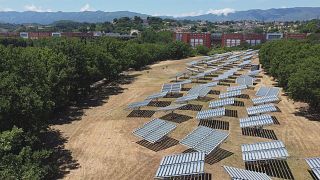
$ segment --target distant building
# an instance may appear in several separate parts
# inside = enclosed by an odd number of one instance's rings
[[[31,39],[40,39],[47,38],[51,37],[52,33],[48,32],[28,32],[28,38]]]
[[[249,45],[254,46],[258,45],[264,42],[265,42],[265,35],[263,34],[257,34],[253,33],[249,34],[237,33],[230,33],[228,34],[223,34],[222,37],[222,47],[235,47],[240,45],[244,43],[248,43]]]
[[[285,39],[298,39],[302,40],[307,38],[307,33],[285,33],[284,36]]]
[[[20,37],[26,39],[30,38],[29,37],[28,32],[20,32]]]
[[[274,40],[278,40],[283,38],[283,33],[267,33],[266,35],[266,39],[267,41]]]
[[[59,32],[52,32],[51,35],[53,37],[61,37],[61,33]]]
[[[265,39],[265,34],[259,34],[253,33],[251,34],[244,34],[244,41],[246,41],[249,45],[254,46],[258,45],[264,42],[265,42],[266,38]]]
[[[222,37],[223,33],[211,33],[211,39],[213,46],[221,46],[222,44]]]
[[[182,32],[175,32],[174,34],[174,38],[175,40],[184,42],[188,44],[192,47],[194,48],[197,46],[201,45],[205,46],[209,48],[211,48],[211,34],[209,33],[200,33]]]

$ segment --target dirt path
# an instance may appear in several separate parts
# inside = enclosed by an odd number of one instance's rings
[[[80,165],[79,169],[72,170],[64,179],[117,179],[121,180],[126,179],[153,179],[154,175],[162,157],[169,154],[176,153],[180,153],[188,149],[182,145],[176,144],[169,148],[156,152],[135,143],[140,140],[132,135],[133,130],[152,118],[126,118],[130,112],[123,110],[130,103],[142,100],[147,96],[154,93],[159,92],[163,83],[169,82],[169,78],[178,72],[184,70],[186,62],[193,61],[190,59],[177,61],[166,61],[150,66],[151,69],[132,73],[136,78],[133,83],[121,86],[124,90],[123,93],[116,95],[110,97],[103,105],[87,109],[81,119],[68,124],[57,125],[52,128],[60,130],[67,139],[66,148],[72,151],[72,156],[77,160]],[[291,156],[288,160],[289,165],[296,179],[312,179],[307,171],[307,166],[303,158],[311,156],[320,156],[320,143],[319,139],[320,133],[320,122],[307,120],[306,118],[293,115],[297,111],[298,103],[294,104],[282,95],[281,101],[278,105],[282,112],[274,114],[279,119],[280,125],[274,125],[267,128],[274,130],[277,137],[285,143]],[[206,164],[206,172],[211,173],[214,179],[228,179],[227,174],[223,170],[221,166],[226,165],[244,168],[244,164],[241,156],[240,145],[244,143],[251,143],[261,141],[268,141],[268,139],[246,136],[242,136],[238,118],[223,117],[219,120],[229,121],[230,125],[230,137],[221,147],[229,156],[214,164]],[[196,119],[191,119],[178,124],[178,128],[169,136],[178,141],[181,139],[199,124]],[[274,83],[269,76],[264,76],[258,86],[262,84],[271,85]],[[238,111],[239,117],[246,117],[246,112],[244,107],[231,107]],[[196,111],[180,111],[177,113],[192,117],[195,117]],[[208,108],[208,102],[204,101],[195,102],[204,109]],[[252,89],[245,92],[252,97],[255,93]],[[242,99],[246,106],[252,104],[250,100]],[[224,91],[226,87],[219,86],[214,90]],[[157,113],[152,117],[162,117],[165,113]],[[212,94],[211,98],[218,98]]]

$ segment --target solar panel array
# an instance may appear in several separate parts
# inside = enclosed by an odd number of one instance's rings
[[[208,82],[210,83],[203,84],[200,86],[213,87],[218,85],[218,82]]]
[[[274,104],[265,104],[263,105],[248,107],[247,110],[248,115],[260,114],[269,112],[273,112],[277,111],[277,109]]]
[[[149,142],[153,143],[157,142],[163,138],[166,135],[172,131],[177,127],[175,124],[159,119],[153,119],[134,131],[133,134],[148,141]]]
[[[253,70],[255,71],[251,71],[246,74],[246,75],[251,76],[256,76],[262,71],[260,70]]]
[[[315,157],[317,158],[307,158],[306,161],[313,172],[318,179],[320,179],[320,157]]]
[[[204,77],[207,75],[204,73],[200,73],[194,76],[190,77],[190,79],[199,79]]]
[[[227,90],[228,91],[234,91],[239,90],[243,90],[248,88],[247,85],[241,85],[239,86],[228,87]]]
[[[197,119],[199,120],[212,118],[215,117],[219,117],[224,116],[226,111],[225,108],[220,108],[216,109],[212,109],[198,112],[196,118]]]
[[[176,99],[175,103],[176,102],[177,103],[181,103],[189,101],[195,100],[200,96],[196,95],[187,95]]]
[[[279,101],[279,100],[278,96],[264,96],[260,97],[252,99],[253,104],[256,105],[261,104],[274,102]]]
[[[192,83],[192,80],[185,80],[181,82],[176,83],[179,84],[183,85]]]
[[[201,97],[205,97],[211,90],[211,88],[205,84],[206,85],[201,85],[193,87],[193,88],[188,91],[187,95],[197,95]],[[210,85],[209,83],[208,85]],[[214,85],[213,83],[212,85]]]
[[[191,72],[194,72],[199,73],[200,71],[195,69],[189,68],[187,68],[185,69]]]
[[[229,133],[222,131],[213,129],[203,126],[198,126],[198,127],[185,137],[180,143],[199,152],[202,152],[206,154],[209,154],[216,148],[228,137]]]
[[[253,86],[254,78],[251,77],[246,75],[243,75],[241,76],[236,79],[236,83],[240,85],[242,85]]]
[[[145,99],[147,100],[154,99],[162,98],[166,96],[168,92],[160,92],[162,93],[157,93],[149,96]]]
[[[140,102],[136,102],[129,104],[127,108],[130,109],[141,108],[139,107],[147,106],[151,101],[151,99],[148,100],[147,100]]]
[[[209,103],[209,108],[215,108],[224,106],[229,105],[233,105],[235,102],[235,98],[225,98],[227,99],[216,100],[218,101],[213,101]]]
[[[200,174],[204,173],[205,155],[204,153],[194,152],[192,153],[188,153],[172,155],[166,156],[162,159],[159,167],[156,173],[156,178],[165,178],[177,176],[189,175],[196,174]]]
[[[241,145],[242,152],[242,156],[244,161],[255,161],[259,160],[278,159],[283,159],[288,157],[289,156],[284,144],[282,141],[273,141],[269,142],[261,142],[253,144],[245,144]]]
[[[241,67],[251,64],[251,60],[247,60],[245,61],[244,61],[237,66],[240,67]]]
[[[248,117],[249,118],[244,118],[240,119],[240,126],[241,128],[252,127],[257,127],[261,126],[274,124],[273,120],[271,116],[272,115],[265,114],[264,115]]]
[[[157,109],[157,111],[173,111],[182,107],[186,105],[187,104],[174,104],[176,105],[172,105],[164,107]]]
[[[181,91],[182,85],[179,83],[173,83],[171,84],[164,84],[162,88],[161,92],[168,92],[177,93]]]
[[[236,91],[231,91],[224,93],[220,94],[219,97],[219,98],[223,99],[221,98],[226,98],[240,96],[242,94],[241,90],[234,90]]]
[[[278,95],[280,91],[280,89],[275,87],[260,87],[256,94],[256,96],[278,96]]]
[[[224,166],[223,166],[224,168],[231,177],[232,180],[271,180],[271,179],[267,174],[253,171],[246,170],[232,167]]]

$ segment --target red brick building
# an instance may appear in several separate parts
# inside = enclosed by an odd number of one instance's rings
[[[285,39],[298,39],[302,40],[307,38],[307,33],[285,33],[284,36]]]
[[[264,42],[265,42],[266,38],[265,39],[265,34],[257,34],[251,33],[253,34],[234,33],[230,33],[228,34],[223,34],[222,37],[222,47],[233,47],[238,46],[244,43],[247,43],[253,46],[260,44]]]
[[[31,39],[37,39],[50,38],[51,36],[51,32],[28,32],[28,38]]]
[[[175,40],[184,42],[188,44],[193,47],[200,45],[207,46],[205,47],[211,48],[211,37],[210,33],[200,33],[182,32],[175,32],[174,34],[174,38]]]

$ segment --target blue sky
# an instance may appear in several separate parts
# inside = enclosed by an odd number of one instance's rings
[[[218,14],[225,14],[236,11],[252,9],[266,9],[273,8],[296,7],[320,7],[320,0],[0,0],[0,11],[8,11],[12,10],[19,11],[25,11],[29,10],[34,11],[66,11],[70,12],[90,10],[92,11],[96,10],[109,11],[118,11],[125,10],[153,15],[171,15],[176,16],[197,15],[209,13]]]

